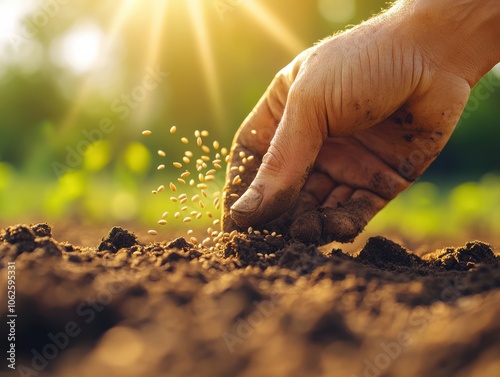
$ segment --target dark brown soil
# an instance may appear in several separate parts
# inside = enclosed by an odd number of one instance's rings
[[[0,264],[3,287],[7,286],[7,265],[15,261],[16,283],[15,371],[9,370],[4,356],[0,376],[103,376],[201,376],[205,377],[238,376],[395,376],[465,376],[498,377],[500,368],[500,258],[489,245],[476,240],[458,248],[448,248],[419,256],[383,237],[371,237],[357,255],[349,255],[336,248],[328,251],[272,235],[238,234],[229,242],[212,251],[195,247],[182,238],[144,245],[127,230],[116,227],[93,248],[83,248],[54,240],[50,226],[39,224],[34,226],[20,225],[0,230]],[[0,309],[4,324],[8,316],[4,287]],[[2,345],[8,345],[7,333],[3,332]]]

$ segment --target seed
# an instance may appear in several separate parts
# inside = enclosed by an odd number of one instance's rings
[[[191,237],[190,240],[191,243],[196,244],[198,241],[196,237]]]
[[[200,207],[203,208],[206,206],[204,204],[203,201],[200,200],[199,203]]]
[[[253,129],[250,131],[253,135],[257,134],[257,131]]]
[[[161,217],[164,218],[166,218],[168,216],[169,212],[164,212]]]
[[[183,173],[182,173],[180,177],[183,178],[187,178],[190,174],[191,173],[187,171]]]
[[[180,216],[180,212],[176,212],[174,215],[175,218],[179,218]]]
[[[172,126],[170,129],[170,133],[173,134],[175,133],[177,129],[176,126]]]
[[[152,194],[157,194],[157,191],[156,190],[152,190]]]
[[[202,141],[201,137],[198,137],[197,140],[197,144],[200,148],[202,145]]]
[[[210,181],[214,181],[215,180],[215,176],[213,175],[206,175],[204,178],[204,180],[210,182]]]
[[[179,178],[177,179],[179,183],[184,184],[186,184],[185,180],[181,178]]]
[[[232,182],[233,185],[239,185],[242,181],[239,175],[238,175],[236,176],[235,176]]]
[[[184,194],[180,194],[178,197],[179,200],[186,198],[187,198],[187,194],[183,193]]]
[[[218,169],[222,169],[222,166],[221,165],[217,163],[213,163],[213,166]]]
[[[242,158],[246,157],[246,155],[244,151],[240,151],[239,153],[239,157]]]
[[[207,184],[203,183],[199,183],[198,185],[197,183],[197,187],[201,189],[207,189],[208,185],[207,187]]]
[[[183,219],[183,223],[184,221],[186,223],[191,221],[191,217],[186,217]]]
[[[209,136],[209,132],[206,130],[202,130],[201,132],[201,136],[203,137],[207,137]]]
[[[193,157],[193,153],[191,151],[187,151],[184,153],[186,157],[192,158]]]
[[[171,182],[170,181],[170,186],[169,184],[171,191],[175,192],[177,189],[175,185]]]
[[[201,155],[201,160],[204,161],[210,161],[210,157],[209,157],[205,155],[203,155],[202,157]],[[203,161],[202,164],[203,166]]]
[[[229,197],[234,198],[239,198],[239,195],[235,193],[233,193],[229,195],[231,196]]]
[[[190,159],[188,157],[184,156],[182,159],[185,164],[189,164],[190,163]]]
[[[201,173],[199,173],[198,178],[198,179],[200,182],[204,182],[205,178],[203,174]]]
[[[210,148],[208,146],[204,145],[201,146],[203,152],[206,153],[210,153]]]
[[[166,153],[162,150],[158,150],[157,152],[159,156],[164,157],[166,156]]]
[[[211,234],[212,237],[215,237],[219,235],[221,233],[217,231],[212,231]]]
[[[243,173],[245,171],[245,167],[242,165],[238,167],[239,172]]]
[[[213,233],[213,229],[210,227],[208,227],[207,230],[207,234],[211,235]]]
[[[263,233],[266,235],[270,234],[269,233],[269,231],[265,229],[264,228]]]
[[[183,206],[181,209],[181,211],[186,211],[188,208],[188,206]]]
[[[224,147],[224,148],[221,149],[221,152],[222,156],[226,156],[228,153],[228,149]]]
[[[189,141],[186,137],[182,137],[181,140],[182,143],[187,144],[189,143]]]
[[[254,156],[252,155],[248,157],[247,158],[248,161],[252,161],[254,158]]]
[[[214,163],[219,163],[222,161],[219,159],[215,159],[211,162]]]
[[[207,175],[214,175],[216,174],[216,170],[215,169],[211,169],[207,171],[206,174]]]
[[[276,256],[276,254],[275,253],[271,253],[270,255],[269,253],[269,258],[275,258]]]
[[[208,217],[211,218],[213,217],[213,214],[211,212],[207,211],[205,212]]]
[[[259,230],[255,230],[254,233],[256,235],[261,235],[261,232]]]
[[[148,230],[148,234],[153,235],[157,235],[158,234],[156,230]]]
[[[159,192],[163,191],[165,188],[165,186],[164,185],[160,185],[156,191]]]
[[[176,202],[179,200],[175,197],[170,197],[170,199],[172,202]]]
[[[217,141],[213,141],[213,147],[214,149],[218,149],[219,147],[219,142]]]
[[[263,255],[264,254],[260,253],[255,254],[260,257],[263,257]]]
[[[253,233],[253,228],[251,227],[249,227],[247,231],[249,234]]]
[[[186,203],[188,199],[186,198],[184,198],[180,200],[181,205],[182,204]]]
[[[219,208],[220,202],[220,198],[218,197],[214,199],[213,204],[216,208],[217,209]]]
[[[159,219],[158,224],[163,225],[167,224],[167,221],[165,220],[160,220]]]
[[[221,222],[220,221],[219,219],[215,219],[213,222],[213,225],[217,225]]]
[[[206,198],[208,198],[208,197],[205,191],[202,189],[201,191],[202,195]]]
[[[195,216],[200,212],[196,211],[191,211],[190,214],[191,216]]]
[[[274,230],[271,234],[271,236],[275,237],[277,234]]]
[[[173,166],[177,168],[182,168],[182,164],[178,162],[173,162]]]
[[[225,160],[224,158],[225,162],[229,162],[230,156],[228,155],[226,155]]]
[[[191,229],[190,228],[187,232],[188,236],[189,235],[193,234],[193,230]]]
[[[142,134],[146,136],[148,136],[152,134],[153,133],[149,130],[146,130],[142,131]]]
[[[191,179],[189,183],[190,186],[194,186],[195,184],[195,183],[194,179]]]
[[[201,134],[199,130],[195,130],[194,135],[197,139],[198,138],[202,135]]]
[[[202,217],[202,213],[198,213],[196,216],[196,219],[200,219]]]
[[[165,166],[166,165],[162,164],[158,166],[157,169],[157,170],[161,170],[165,169]]]
[[[236,166],[232,166],[230,169],[230,171],[237,171],[240,169]]]
[[[195,195],[190,199],[192,200],[190,201],[195,202],[199,200],[199,195],[197,194]]]
[[[211,240],[211,239],[212,238],[209,237],[205,238],[202,242],[203,246],[204,245],[208,244]]]

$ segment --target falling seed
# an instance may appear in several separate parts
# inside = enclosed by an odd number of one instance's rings
[[[213,148],[217,150],[219,147],[219,143],[218,141],[214,141],[213,144]]]
[[[206,174],[207,175],[214,175],[216,174],[216,170],[215,169],[211,169],[207,171]]]
[[[165,188],[165,186],[164,185],[160,185],[156,191],[159,192],[163,191]]]
[[[206,153],[210,153],[210,148],[208,146],[204,145],[201,146],[203,152]]]
[[[207,184],[203,183],[199,183],[198,185],[197,183],[197,187],[201,189],[207,189],[208,185],[207,187]]]
[[[166,156],[166,153],[162,150],[158,150],[157,152],[159,156],[164,157]]]
[[[175,133],[177,129],[176,126],[172,126],[170,129],[170,133],[173,134]]]
[[[189,235],[193,234],[194,231],[191,229],[190,228],[187,232],[187,235]]]
[[[203,208],[205,207],[205,203],[204,205],[203,201],[200,200],[199,203],[200,207]]]
[[[239,167],[235,166],[232,166],[230,169],[230,171],[239,171]]]
[[[207,137],[209,136],[209,132],[206,130],[202,130],[201,132],[201,136],[203,137]]]
[[[219,159],[215,159],[211,162],[213,163],[217,163],[218,164],[222,161]]]
[[[217,163],[213,163],[213,166],[218,169],[222,169],[222,166],[221,165]]]
[[[202,241],[202,245],[206,245],[211,241],[213,240],[209,237],[207,237]]]
[[[235,193],[233,193],[229,195],[231,196],[229,197],[234,198],[239,198],[239,195]]]
[[[253,233],[253,228],[251,227],[249,227],[247,231],[248,233],[249,234]]]
[[[202,145],[202,141],[201,137],[198,137],[197,140],[197,144],[200,148]]]
[[[220,221],[219,219],[215,219],[213,222],[213,225],[217,225],[221,222]]]
[[[255,230],[254,233],[256,235],[261,235],[261,232],[259,230]]]
[[[193,179],[191,179],[189,183],[190,186],[194,186],[195,184],[195,180]]]
[[[165,220],[160,220],[159,219],[158,224],[163,225],[167,224],[167,221]]]
[[[173,162],[173,166],[177,168],[182,168],[182,164],[178,162]]]
[[[275,237],[277,234],[274,230],[271,234],[271,236]]]
[[[245,152],[244,151],[240,151],[239,153],[239,157],[241,158],[245,158],[246,156]]]
[[[234,185],[239,185],[242,181],[240,176],[238,175],[236,175],[233,180],[232,183]]]
[[[180,212],[176,212],[174,215],[175,218],[179,218],[180,216]]]
[[[169,212],[164,212],[161,217],[164,218],[168,217]]]
[[[214,181],[215,180],[215,176],[213,175],[206,175],[204,178],[204,180],[210,182],[210,181]]]
[[[226,155],[224,160],[226,161],[224,162],[229,162],[230,156],[228,155]]]
[[[188,157],[184,156],[182,159],[185,164],[189,164],[190,163],[190,159]]]
[[[187,171],[183,173],[182,173],[180,177],[183,178],[187,178],[190,174],[191,173]]]
[[[250,156],[248,156],[247,159],[248,161],[252,161],[254,158],[254,156],[252,155]]]
[[[202,215],[202,213],[198,213],[196,216],[196,219],[201,219]]]
[[[187,198],[187,194],[183,193],[184,194],[180,194],[178,197],[179,200],[186,198]]]
[[[190,240],[191,243],[196,244],[198,241],[196,237],[191,237]]]
[[[205,178],[203,174],[201,173],[199,173],[198,178],[198,179],[200,182],[204,182]]]
[[[187,151],[184,153],[186,157],[191,158],[193,157],[193,153],[191,151]]]
[[[165,166],[166,165],[162,164],[158,166],[157,169],[157,170],[161,170],[165,169]]]
[[[182,143],[187,144],[189,143],[189,141],[186,137],[182,137],[181,140]]]
[[[178,189],[176,187],[171,181],[169,185],[170,186],[170,190],[174,192]]]
[[[157,235],[158,234],[156,230],[148,230],[148,234],[153,235]]]
[[[170,199],[172,202],[176,202],[179,200],[175,197],[170,197]]]
[[[221,152],[222,156],[226,156],[228,153],[228,149],[224,147],[224,148],[221,149]]]
[[[186,223],[191,221],[191,217],[186,217],[183,219],[183,223],[184,221]]]
[[[202,195],[206,198],[208,198],[208,196],[205,191],[205,190],[202,189],[201,191]]]
[[[200,212],[196,211],[191,211],[190,214],[191,216],[195,216]]]
[[[146,130],[142,131],[142,134],[146,136],[148,136],[152,134],[153,133],[149,130]]]
[[[186,184],[186,181],[185,180],[181,178],[177,178],[178,182],[182,184]]]
[[[183,206],[181,209],[181,211],[186,211],[188,208],[188,206]]]
[[[243,158],[242,159],[242,164],[246,164],[247,162],[247,158],[245,157]]]
[[[260,257],[263,257],[263,255],[264,254],[260,253],[255,254]]]
[[[211,212],[207,211],[204,213],[210,218],[214,217],[213,216],[213,214]]]
[[[250,132],[254,135],[257,134],[257,131],[254,129],[253,128]]]
[[[152,194],[157,194],[157,191],[156,190],[152,190]]]
[[[213,231],[210,233],[212,237],[215,237],[219,235],[221,233],[217,231]]]
[[[194,135],[197,139],[198,138],[202,135],[201,134],[199,130],[195,130]]]
[[[199,200],[199,195],[197,194],[195,195],[190,199],[192,200],[190,201],[195,202]]]
[[[213,231],[214,230],[210,227],[208,227],[207,230],[207,234],[212,235]]]
[[[241,164],[238,168],[238,169],[242,174],[245,170],[245,167],[242,165]]]
[[[182,204],[186,203],[188,199],[186,198],[184,198],[180,200],[180,204]]]

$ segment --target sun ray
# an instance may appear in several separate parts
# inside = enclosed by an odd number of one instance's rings
[[[212,52],[211,45],[208,35],[208,30],[202,12],[202,5],[199,0],[187,0],[187,5],[188,3],[193,28],[195,32],[200,57],[203,64],[202,66],[213,109],[216,121],[219,126],[223,125],[225,120],[225,116],[223,108],[221,92],[219,87],[217,73]]]
[[[90,72],[82,84],[82,85],[78,94],[75,99],[74,103],[64,116],[61,123],[60,132],[63,133],[69,131],[70,127],[74,122],[83,105],[91,92],[93,76]],[[137,2],[136,0],[127,0],[123,6],[122,6],[112,22],[103,45],[102,51],[106,51],[110,49],[120,31],[129,17]],[[105,54],[101,54],[103,57]]]
[[[269,33],[274,38],[279,42],[291,53],[295,55],[307,48],[307,45],[304,43],[297,37],[281,22],[279,18],[275,16],[267,9],[263,5],[256,1],[245,2],[245,6],[259,22]]]

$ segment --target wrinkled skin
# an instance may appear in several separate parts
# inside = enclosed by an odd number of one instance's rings
[[[464,52],[462,61],[449,63],[453,45],[449,40],[450,52],[445,52],[444,47],[432,41],[445,29],[425,33],[425,22],[435,22],[411,0],[401,2],[386,13],[304,51],[277,75],[257,105],[238,130],[233,143],[224,196],[223,230],[244,229],[248,226],[289,229],[292,236],[304,242],[320,244],[335,240],[348,243],[361,231],[368,221],[392,199],[412,184],[439,154],[452,134],[467,101],[472,86],[499,60],[498,53],[471,70]],[[241,185],[233,185],[232,180],[237,173],[233,167],[241,165],[240,151],[256,156],[252,166],[248,166]],[[247,188],[246,193],[238,200],[230,195]],[[421,28],[411,28],[416,19]]]

